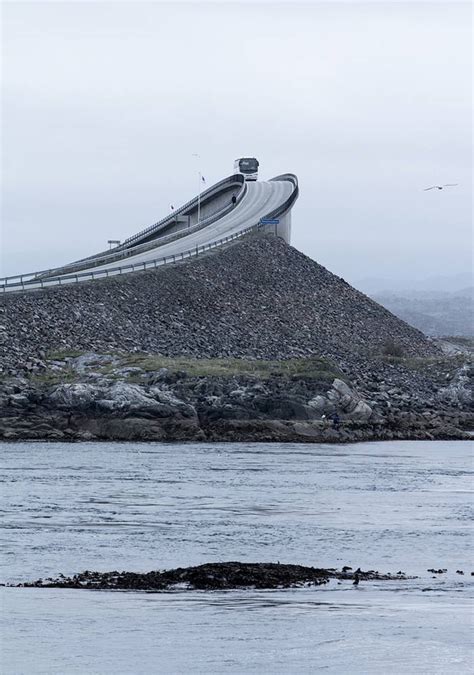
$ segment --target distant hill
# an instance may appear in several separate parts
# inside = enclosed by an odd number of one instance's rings
[[[464,272],[458,274],[433,276],[422,279],[394,278],[389,278],[368,277],[361,279],[355,280],[354,284],[357,288],[366,293],[370,296],[382,294],[393,294],[404,297],[408,294],[415,293],[458,293],[459,289],[468,290],[472,290],[472,275]]]
[[[452,292],[444,292],[433,290],[394,292],[383,292],[371,294],[371,297],[402,319],[430,336],[457,336],[470,337],[474,335],[474,315],[473,288],[469,287]]]

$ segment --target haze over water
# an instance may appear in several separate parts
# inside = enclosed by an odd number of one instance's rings
[[[319,670],[332,673],[471,673],[472,590],[472,456],[469,442],[392,442],[342,446],[258,444],[1,444],[4,463],[1,511],[3,524],[1,582],[15,582],[88,570],[143,571],[227,560],[267,561],[339,567],[348,565],[387,572],[403,571],[420,577],[409,581],[351,584],[332,581],[325,588],[272,591],[182,592],[160,594],[2,588],[2,614],[7,617],[1,630],[4,674],[23,673],[307,673]],[[427,568],[448,568],[448,572],[433,579]]]

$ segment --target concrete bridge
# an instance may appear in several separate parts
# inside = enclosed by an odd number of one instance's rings
[[[275,177],[268,181],[246,181],[242,174],[235,174],[220,181],[158,222],[132,236],[114,248],[57,268],[0,278],[0,293],[21,292],[38,290],[52,286],[82,282],[154,268],[208,252],[255,231],[271,232],[290,243],[291,233],[291,209],[298,196],[298,182],[295,175],[289,173]]]

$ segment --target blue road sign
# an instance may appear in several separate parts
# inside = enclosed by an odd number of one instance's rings
[[[265,225],[276,225],[280,223],[279,219],[273,218],[263,218],[260,220],[260,224]]]

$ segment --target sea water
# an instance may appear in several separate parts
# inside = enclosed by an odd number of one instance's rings
[[[417,578],[405,581],[351,583],[332,581],[324,587],[265,591],[247,590],[209,592],[189,591],[158,593],[8,588],[1,589],[1,671],[4,675],[35,674],[313,673],[472,673],[472,601],[474,585],[472,554],[472,445],[467,442],[383,442],[346,445],[285,444],[0,443],[3,467],[0,504],[2,525],[0,582],[13,583],[88,570],[144,571],[228,560],[295,563],[325,567],[349,566],[395,573],[400,570]],[[446,574],[433,575],[428,568],[447,568]]]

